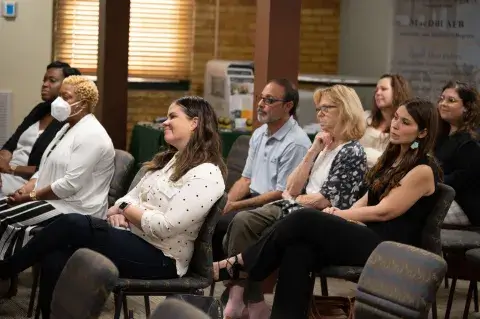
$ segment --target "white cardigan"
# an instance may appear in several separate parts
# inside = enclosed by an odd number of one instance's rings
[[[69,124],[64,125],[46,149],[42,157],[39,170],[32,178],[37,178],[36,185],[37,190],[50,185],[53,193],[61,199],[46,201],[63,213],[79,213],[104,219],[108,208],[108,193],[114,172],[114,160],[115,152],[113,144],[105,129],[93,115],[89,114],[81,119],[78,123],[69,130]]]

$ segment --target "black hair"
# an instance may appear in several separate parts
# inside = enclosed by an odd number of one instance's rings
[[[293,103],[293,107],[291,108],[289,113],[291,116],[295,116],[299,101],[299,95],[298,91],[296,87],[290,80],[283,78],[279,79],[274,79],[269,81],[268,83],[274,83],[282,87],[283,87],[285,93],[284,94],[283,101],[286,102],[291,102]]]
[[[55,68],[56,69],[62,69],[63,74],[64,78],[68,77],[72,75],[81,75],[81,73],[78,69],[74,68],[73,68],[67,63],[59,61],[55,61],[47,65],[47,70]]]

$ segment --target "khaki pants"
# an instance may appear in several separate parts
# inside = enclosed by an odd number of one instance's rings
[[[227,232],[223,240],[224,251],[226,252],[229,257],[243,252],[248,247],[253,244],[261,237],[263,233],[273,225],[281,215],[281,208],[271,204],[267,204],[263,206],[252,210],[243,211],[238,213],[229,224]],[[258,302],[263,300],[263,295],[260,282],[247,281],[245,284],[245,299],[251,302]]]

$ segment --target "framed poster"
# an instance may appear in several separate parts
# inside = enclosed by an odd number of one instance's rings
[[[393,49],[390,63],[391,67],[391,72],[400,73],[410,81],[415,94],[419,96],[435,99],[439,96],[443,85],[450,80],[464,81],[474,85],[480,90],[480,0],[396,0],[393,24],[392,43]]]

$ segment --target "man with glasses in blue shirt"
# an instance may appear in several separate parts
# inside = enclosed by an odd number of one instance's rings
[[[225,258],[222,246],[223,237],[226,233],[229,224],[237,212],[258,207],[282,198],[282,193],[285,189],[287,178],[290,174],[300,163],[311,145],[311,141],[306,133],[298,124],[294,117],[298,106],[299,96],[297,88],[287,79],[275,79],[268,82],[261,94],[257,110],[257,120],[264,125],[255,130],[250,140],[248,155],[242,176],[230,189],[224,213],[216,227],[213,239],[213,246],[214,260],[219,260]]]

